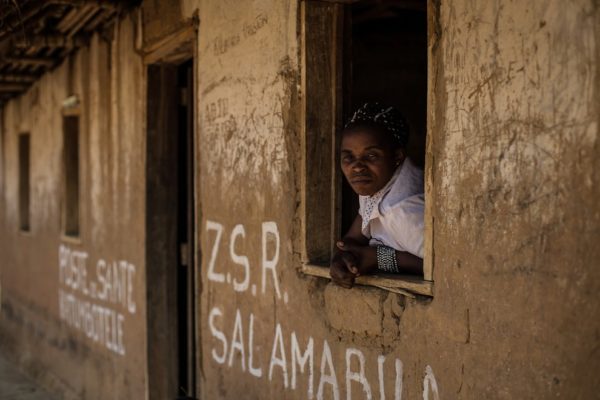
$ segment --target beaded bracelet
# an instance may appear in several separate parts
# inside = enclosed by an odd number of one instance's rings
[[[384,272],[395,273],[400,273],[397,263],[396,257],[396,253],[395,249],[387,246],[381,245],[376,246],[377,261],[378,269]]]

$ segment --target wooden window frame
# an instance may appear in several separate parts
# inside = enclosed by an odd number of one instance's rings
[[[301,172],[302,198],[301,210],[302,220],[302,272],[308,275],[331,279],[327,265],[333,251],[335,240],[340,237],[341,193],[341,174],[337,149],[339,145],[343,101],[342,88],[342,51],[344,47],[344,14],[346,5],[356,1],[333,0],[325,1],[303,0],[301,4],[301,40],[303,133],[301,138],[302,154],[302,168]],[[428,50],[427,137],[425,165],[425,217],[423,279],[414,276],[391,274],[377,274],[357,277],[355,284],[371,286],[412,297],[416,295],[433,296],[433,229],[431,185],[432,179],[431,126],[430,122],[432,91],[432,46],[433,36],[431,30],[434,8],[431,0],[422,0],[427,6],[428,30]]]

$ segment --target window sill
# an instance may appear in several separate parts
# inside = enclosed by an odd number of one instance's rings
[[[424,280],[410,275],[382,274],[370,275],[360,276],[356,278],[355,283],[359,285],[376,287],[391,292],[414,298],[416,295],[433,296],[433,282]],[[328,267],[311,264],[304,264],[302,267],[302,272],[307,275],[331,279]]]
[[[61,241],[72,244],[81,244],[82,242],[81,238],[80,236],[76,236],[68,235],[64,233],[62,233],[60,239],[62,240]]]

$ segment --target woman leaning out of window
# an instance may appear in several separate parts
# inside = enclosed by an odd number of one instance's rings
[[[423,239],[424,215],[423,172],[406,157],[405,151],[409,133],[405,120],[395,108],[382,106],[377,103],[367,103],[356,111],[343,130],[341,142],[341,167],[347,181],[359,197],[359,212],[346,235],[336,243],[338,249],[331,260],[330,273],[333,281],[344,287],[351,288],[357,276],[378,272],[415,274],[423,275]]]

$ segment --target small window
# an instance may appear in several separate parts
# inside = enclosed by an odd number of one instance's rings
[[[19,135],[18,140],[19,162],[19,207],[20,229],[26,232],[30,231],[30,136],[27,132]]]
[[[78,237],[80,232],[80,226],[79,221],[80,217],[79,196],[79,116],[63,116],[63,136],[64,170],[65,195],[64,208],[64,235],[72,237]]]
[[[409,123],[411,134],[406,151],[414,164],[424,168],[427,110],[428,48],[427,19],[427,1],[385,0],[364,0],[346,4],[311,1],[303,2],[303,77],[305,124],[304,173],[306,185],[304,192],[304,273],[328,278],[328,266],[336,238],[341,238],[351,225],[358,212],[358,198],[341,174],[338,150],[342,125],[361,104],[376,101],[393,106],[400,110]],[[413,293],[432,295],[431,273],[424,259],[424,277],[380,274],[360,277],[355,283],[370,285],[405,294]]]

